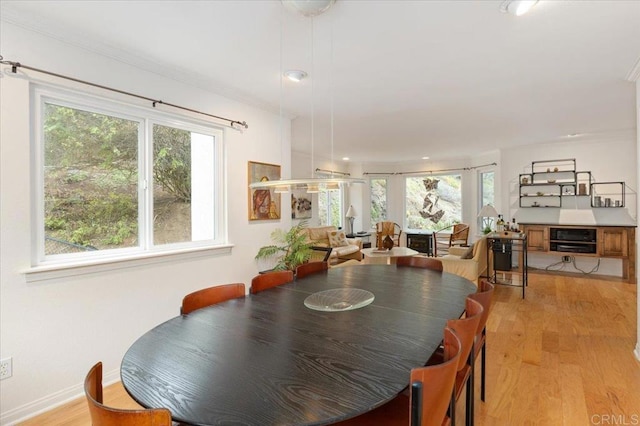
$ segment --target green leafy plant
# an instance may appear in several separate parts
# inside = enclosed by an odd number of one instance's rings
[[[296,267],[306,262],[311,257],[313,243],[308,241],[304,230],[307,224],[307,221],[302,221],[287,231],[281,229],[277,229],[271,233],[271,238],[275,244],[261,247],[255,257],[256,260],[277,257],[277,263],[272,270],[290,270],[295,271]]]

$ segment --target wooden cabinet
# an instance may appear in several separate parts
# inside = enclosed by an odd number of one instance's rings
[[[622,277],[630,283],[636,283],[636,256],[635,227],[629,226],[590,226],[552,225],[530,224],[520,224],[522,232],[526,235],[528,241],[527,250],[536,252],[566,256],[586,256],[604,258],[622,259]]]
[[[548,231],[549,228],[546,226],[527,226],[522,228],[523,229],[527,238],[529,251],[548,251],[548,244],[549,240]]]
[[[626,228],[612,227],[610,228],[600,228],[598,231],[598,241],[599,255],[606,257],[626,257],[628,254],[628,248],[629,244],[628,237],[628,233]]]

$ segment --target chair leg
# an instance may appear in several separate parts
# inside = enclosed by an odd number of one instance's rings
[[[456,393],[455,384],[454,387],[450,403],[449,411],[450,413],[451,426],[455,426],[456,416]]]
[[[485,402],[485,387],[486,365],[486,339],[485,342],[482,346],[481,355],[481,398],[482,402]]]
[[[475,394],[475,364],[474,351],[473,348],[470,355],[471,359],[471,369],[469,378],[467,383],[466,398],[466,426],[474,426],[475,412],[475,406],[474,402]]]

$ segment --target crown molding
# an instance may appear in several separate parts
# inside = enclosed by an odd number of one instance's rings
[[[626,79],[632,82],[636,82],[640,81],[640,57],[638,57],[638,59],[627,75]]]
[[[230,100],[238,102],[277,114],[280,114],[280,107],[261,100],[243,91],[231,88],[211,78],[203,76],[187,67],[182,67],[178,64],[155,61],[141,52],[127,51],[124,46],[115,46],[107,44],[99,39],[92,38],[51,21],[42,19],[22,13],[0,2],[0,20],[57,41],[125,64],[184,84],[222,96]],[[8,60],[20,61],[20,58],[4,58]]]

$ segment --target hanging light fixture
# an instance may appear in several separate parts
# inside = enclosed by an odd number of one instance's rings
[[[520,16],[530,11],[536,4],[539,0],[506,0],[500,5],[500,10],[505,13],[509,13],[516,16]]]
[[[340,176],[332,175],[328,177],[314,177],[314,123],[314,109],[313,105],[314,91],[314,77],[312,68],[311,85],[312,90],[311,101],[311,158],[312,174],[310,178],[292,179],[285,179],[257,182],[250,184],[250,188],[254,189],[263,188],[274,188],[274,193],[282,193],[287,192],[293,189],[306,189],[308,193],[316,193],[322,190],[339,190],[341,186],[355,184],[365,184],[365,179],[352,178],[347,174],[340,174]],[[325,12],[336,0],[281,0],[284,5],[295,10],[311,19],[311,35],[312,49],[311,53],[313,69],[313,17]],[[291,77],[282,72],[282,30],[281,28],[280,50],[280,73],[281,77],[280,90],[280,117],[282,121],[282,75],[290,79]],[[331,83],[331,160],[333,163],[333,84]],[[307,73],[303,71],[297,71],[304,74],[300,79],[308,77]],[[331,45],[331,54],[333,59],[333,45]],[[303,10],[297,7],[302,4]]]

